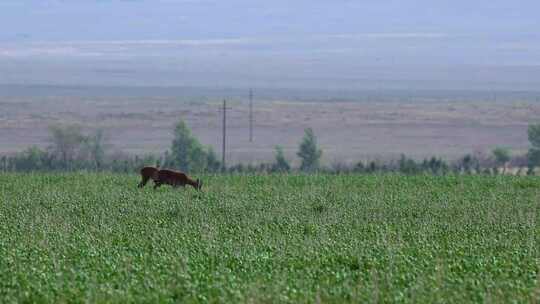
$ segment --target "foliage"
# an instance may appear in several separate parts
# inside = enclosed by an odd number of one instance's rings
[[[528,159],[528,165],[530,173],[532,173],[534,167],[540,166],[540,149],[538,149],[531,148],[529,151],[527,155]]]
[[[540,124],[531,124],[528,128],[528,139],[532,146],[529,150],[528,155],[528,160],[529,174],[533,174],[533,168],[540,165]]]
[[[496,148],[492,151],[493,155],[495,158],[498,165],[503,165],[507,163],[511,159],[511,155],[509,150],[510,149],[498,147],[500,148]]]
[[[312,129],[310,128],[304,129],[305,133],[303,139],[300,145],[299,150],[297,154],[301,159],[301,163],[300,170],[303,171],[312,172],[318,170],[320,165],[320,159],[322,155],[322,151],[317,146],[317,140]]]
[[[495,301],[503,303],[537,303],[539,266],[537,261],[540,230],[538,200],[540,181],[537,177],[473,176],[325,175],[220,175],[200,176],[205,183],[204,192],[166,188],[157,190],[136,188],[139,176],[120,174],[0,174],[0,303],[124,302],[285,303],[329,302],[334,303],[429,303],[438,298],[450,303],[479,303]]]
[[[481,168],[479,159],[474,156],[470,154],[467,154],[455,164],[454,169],[455,171],[459,172],[463,172],[467,174],[477,173],[481,173]]]
[[[190,171],[202,172],[206,167],[207,157],[203,147],[198,140],[191,133],[191,131],[183,120],[180,120],[175,127],[174,132],[174,137],[171,149],[171,164],[178,169],[185,172],[192,172]]]
[[[31,171],[36,168],[46,168],[51,166],[52,161],[51,157],[47,152],[40,149],[36,146],[31,146],[18,155],[20,157],[15,158],[12,165],[16,167],[20,171],[26,172]]]
[[[289,172],[291,168],[289,163],[286,159],[283,152],[283,148],[280,146],[276,146],[275,149],[276,152],[275,157],[275,162],[272,166],[272,171],[275,172]]]
[[[220,161],[219,161],[217,156],[215,152],[211,146],[208,146],[206,150],[206,171],[209,172],[218,172],[220,171],[222,166]]]
[[[56,125],[52,125],[49,127],[51,147],[50,147],[56,157],[60,160],[62,165],[66,168],[71,164],[85,139],[80,126],[76,125],[62,125],[58,124]]]
[[[428,160],[426,159],[423,161],[422,166],[424,172],[428,172],[429,173],[438,175],[447,174],[449,171],[449,167],[445,161],[439,158],[433,157],[432,158]]]
[[[406,156],[402,154],[400,159],[399,162],[399,171],[405,174],[417,174],[422,171],[421,170],[420,166],[418,166],[414,160],[406,157]]]
[[[93,164],[95,169],[99,170],[103,167],[105,159],[106,148],[107,148],[106,142],[107,138],[103,129],[98,129],[92,134],[84,138],[84,148],[89,154],[90,159]]]
[[[529,141],[534,149],[540,149],[540,124],[530,124],[528,128],[528,137]]]
[[[126,173],[138,172],[141,167],[149,165],[182,170],[190,173],[217,172],[222,170],[221,163],[211,146],[203,147],[184,122],[180,121],[176,126],[174,132],[175,136],[170,151],[165,151],[164,155],[145,155],[141,157],[118,152],[112,154],[108,152],[107,138],[104,131],[100,129],[85,136],[80,127],[56,125],[51,127],[51,145],[47,151],[35,146],[11,156],[4,155],[0,160],[0,171],[72,171],[76,170],[121,172]],[[468,154],[450,167],[444,160],[434,157],[418,162],[404,155],[397,161],[372,161],[365,164],[361,161],[353,165],[337,162],[326,168],[320,166],[321,150],[317,148],[316,137],[311,129],[307,129],[297,155],[303,159],[299,171],[310,172],[318,171],[339,174],[355,172],[371,174],[385,172],[399,172],[409,175],[422,174],[426,173],[440,175],[456,172],[491,174],[489,164],[478,154],[472,155]],[[275,163],[246,164],[239,163],[225,169],[230,173],[261,173],[294,171],[285,157],[282,148],[277,145]],[[540,164],[540,152],[532,148],[528,155],[529,173],[533,174],[533,168]],[[492,152],[502,161],[508,161],[510,156],[507,150],[499,148]]]

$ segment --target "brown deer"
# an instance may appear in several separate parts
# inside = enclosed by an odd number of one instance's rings
[[[167,184],[172,186],[176,188],[180,186],[185,187],[186,185],[190,185],[199,191],[202,187],[202,183],[200,179],[194,180],[189,177],[184,173],[182,172],[164,169],[160,170],[154,167],[145,167],[141,169],[142,180],[138,187],[144,187],[150,178],[154,181],[154,189],[156,189],[163,184]]]

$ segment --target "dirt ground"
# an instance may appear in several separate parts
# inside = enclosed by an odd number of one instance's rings
[[[254,163],[273,160],[275,145],[282,145],[287,156],[294,164],[298,161],[295,155],[305,127],[313,127],[323,151],[323,161],[327,164],[340,162],[351,163],[355,161],[394,158],[402,153],[417,158],[440,156],[446,159],[454,159],[466,153],[481,151],[487,153],[496,146],[509,147],[517,153],[524,153],[528,147],[527,132],[528,123],[540,121],[540,104],[532,102],[426,102],[297,102],[256,100],[254,108],[254,142],[249,142],[249,120],[247,103],[238,101],[229,103],[227,127],[227,157],[229,164],[237,162]],[[105,128],[112,151],[119,150],[134,154],[161,153],[169,148],[172,138],[172,130],[176,121],[183,118],[203,144],[212,146],[220,156],[222,138],[220,100],[184,102],[171,97],[140,98],[116,97],[107,98],[29,97],[0,97],[0,153],[5,154],[22,150],[31,145],[46,147],[48,143],[48,126],[55,123],[74,123],[82,125],[86,129]]]

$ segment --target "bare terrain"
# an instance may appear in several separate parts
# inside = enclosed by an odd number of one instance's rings
[[[465,102],[412,100],[408,101],[339,101],[318,101],[256,100],[254,108],[255,117],[254,142],[249,142],[248,131],[248,107],[246,101],[236,100],[229,103],[228,122],[228,159],[231,164],[236,162],[255,163],[272,160],[275,146],[281,145],[289,159],[297,163],[295,153],[305,128],[312,126],[324,151],[323,158],[325,163],[330,164],[337,162],[351,163],[355,161],[394,158],[404,153],[415,158],[438,156],[451,160],[468,153],[480,151],[485,153],[498,146],[508,147],[519,153],[524,153],[528,147],[527,125],[540,119],[540,103],[532,101],[495,101]],[[174,123],[183,118],[203,144],[212,146],[219,154],[221,149],[221,101],[217,98],[186,100],[170,96],[162,97],[72,97],[2,96],[0,100],[0,153],[5,154],[21,151],[31,145],[48,147],[48,126],[57,123],[72,123],[82,125],[85,129],[102,128],[106,130],[112,151],[119,150],[133,154],[162,153],[170,147]]]

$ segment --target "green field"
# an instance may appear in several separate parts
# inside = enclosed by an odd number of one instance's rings
[[[191,189],[179,190],[168,187],[137,189],[138,175],[77,174],[0,174],[0,302],[232,302],[334,302],[411,302],[463,303],[467,302],[536,303],[540,301],[539,247],[540,241],[540,179],[536,177],[354,175],[226,176],[203,176],[205,186],[201,194]]]

